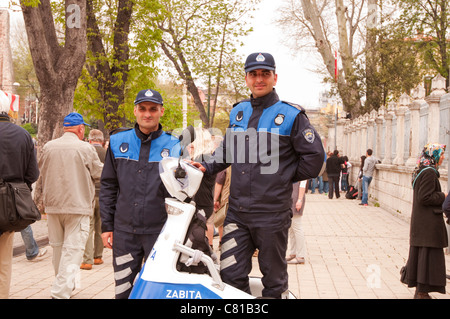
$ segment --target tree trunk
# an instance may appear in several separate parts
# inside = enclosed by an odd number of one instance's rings
[[[170,51],[167,44],[163,41],[161,41],[161,46],[163,51],[168,58],[173,64],[179,75],[186,83],[187,89],[194,99],[194,103],[200,113],[200,119],[202,120],[204,128],[208,128],[210,127],[208,119],[203,102],[200,97],[199,93],[191,72],[185,58],[182,53],[182,51],[179,44],[175,43],[175,47],[174,51],[176,51],[176,58]],[[174,33],[171,33],[174,39],[175,39]],[[182,66],[180,68],[179,62]]]
[[[359,95],[359,91],[354,73],[353,62],[353,55],[350,51],[350,47],[348,42],[347,23],[345,12],[346,9],[342,0],[336,0],[336,14],[338,26],[339,51],[342,61],[344,73],[345,83],[341,77],[338,81],[338,88],[346,110],[352,112],[354,109],[359,110],[361,106]]]
[[[367,32],[366,39],[366,48],[365,52],[366,62],[366,101],[365,110],[379,109],[381,105],[381,88],[377,84],[376,76],[377,70],[377,63],[378,59],[376,47],[377,27],[378,22],[377,19],[377,0],[368,0],[368,15],[366,27]]]
[[[339,29],[339,42],[340,46],[339,51],[341,55],[344,69],[344,76],[339,76],[336,81],[338,91],[344,105],[344,109],[349,112],[359,109],[361,105],[356,80],[353,75],[352,59],[352,55],[349,51],[346,28],[345,11],[341,0],[336,0],[336,12]],[[311,25],[311,34],[314,38],[316,47],[321,55],[329,75],[335,79],[335,59],[331,45],[327,38],[320,20],[320,16],[314,1],[314,4],[309,0],[301,0],[302,8],[306,19]]]
[[[38,144],[42,146],[48,141],[60,136],[63,131],[63,118],[73,110],[73,99],[78,79],[85,61],[86,49],[86,5],[85,0],[65,0],[66,23],[64,45],[59,44],[56,32],[49,0],[41,0],[37,7],[28,7],[21,2],[22,9],[32,58],[41,91]]]
[[[74,92],[85,61],[86,51],[86,5],[85,0],[66,0],[65,4],[66,22],[64,45],[59,45],[51,9],[50,0],[40,0],[40,4],[36,7],[28,7],[21,1],[22,9],[32,58],[36,74],[41,90],[41,97],[39,113],[38,158],[40,154],[40,150],[45,143],[62,135],[63,131],[63,118],[73,110]],[[46,211],[42,203],[42,191],[40,178],[35,188],[35,201],[42,213]]]

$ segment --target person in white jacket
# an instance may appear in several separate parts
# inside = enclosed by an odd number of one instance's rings
[[[86,242],[88,237],[90,220],[94,206],[95,182],[100,180],[103,165],[100,160],[94,147],[88,143],[83,141],[86,124],[79,113],[71,113],[64,118],[64,135],[45,144],[39,161],[39,167],[41,171],[41,177],[44,209],[48,217],[48,228],[49,242],[53,249],[53,264],[56,278],[51,289],[51,297],[55,299],[68,299],[76,287],[80,267]]]

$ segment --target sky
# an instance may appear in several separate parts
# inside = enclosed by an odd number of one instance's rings
[[[315,66],[308,62],[317,59],[311,57],[312,53],[296,53],[282,44],[282,32],[276,25],[274,21],[277,16],[277,8],[284,2],[280,0],[262,0],[257,11],[254,12],[254,17],[251,24],[254,30],[249,36],[244,39],[244,46],[240,51],[246,56],[254,52],[266,52],[270,53],[274,56],[277,68],[278,80],[275,88],[281,100],[283,100],[301,105],[306,108],[315,108],[319,107],[319,94],[327,88],[323,85],[321,76],[311,71]]]
[[[245,57],[254,52],[267,52],[272,54],[276,60],[278,78],[276,89],[280,99],[301,105],[306,108],[315,108],[319,107],[319,94],[327,88],[322,82],[321,76],[311,71],[315,67],[310,61],[317,59],[311,57],[312,53],[292,52],[294,51],[281,43],[283,39],[281,30],[276,26],[275,21],[277,14],[277,8],[284,2],[280,0],[261,0],[256,11],[252,13],[254,17],[251,22],[254,31],[244,39],[244,46],[239,50]],[[0,0],[0,7],[6,7],[8,4],[8,0]]]

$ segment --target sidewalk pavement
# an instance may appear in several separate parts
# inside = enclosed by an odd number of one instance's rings
[[[328,199],[324,194],[307,194],[303,220],[303,228],[305,233],[306,249],[305,264],[288,265],[290,291],[299,299],[413,299],[415,288],[409,288],[400,282],[400,268],[406,264],[409,248],[409,223],[378,207],[361,207],[358,200],[348,200],[343,196],[338,199]],[[48,253],[34,261],[27,261],[19,246],[24,244],[19,233],[15,233],[15,254],[13,264],[10,299],[50,299],[50,288],[54,279],[54,273],[52,265],[52,248],[45,243]],[[80,270],[80,286],[73,291],[72,299],[114,299],[114,281],[111,250],[105,248],[102,265],[94,265],[92,270]],[[47,221],[44,219],[32,225],[36,241],[44,243],[47,235]],[[433,299],[450,299],[450,280],[447,280],[446,294],[431,293]],[[251,275],[260,275],[257,263],[257,258],[253,258],[254,266]],[[445,255],[447,271],[450,275],[450,255]],[[217,247],[217,237],[214,245]]]

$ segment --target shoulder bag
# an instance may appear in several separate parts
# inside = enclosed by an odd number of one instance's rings
[[[29,225],[41,219],[41,215],[37,207],[32,198],[31,191],[27,184],[23,182],[6,182],[0,178],[0,233],[10,231],[18,232],[24,229]]]

